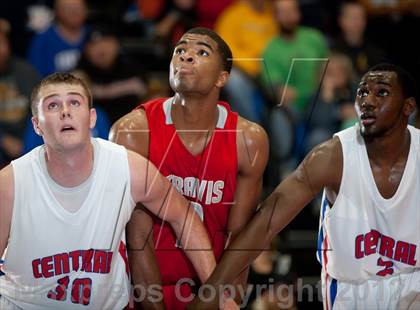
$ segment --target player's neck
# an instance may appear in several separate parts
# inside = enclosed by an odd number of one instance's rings
[[[368,155],[371,162],[373,162],[379,166],[392,166],[402,157],[407,158],[410,148],[410,140],[411,142],[410,133],[408,128],[401,128],[403,129],[393,130],[391,134],[371,139],[365,137],[365,142],[367,150]]]
[[[46,148],[45,157],[47,169],[50,176],[56,183],[64,187],[74,187],[84,182],[90,175],[92,173],[93,167],[94,152],[92,143],[89,142],[74,150],[70,151],[59,151],[53,150],[47,146]]]
[[[214,129],[218,118],[218,110],[217,108],[218,96],[208,96],[204,98],[196,96],[188,96],[177,94],[174,97],[174,103],[172,107],[172,118],[176,128],[181,127],[184,129]]]

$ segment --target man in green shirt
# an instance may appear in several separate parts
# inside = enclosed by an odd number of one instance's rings
[[[301,16],[297,0],[274,0],[274,9],[275,19],[278,25],[280,32],[268,45],[263,53],[263,57],[266,65],[266,69],[262,71],[262,79],[263,85],[269,90],[274,89],[278,98],[283,105],[290,107],[296,116],[302,115],[307,105],[309,97],[313,94],[319,84],[320,70],[325,63],[328,51],[324,37],[318,30],[311,28],[300,26],[300,20]]]

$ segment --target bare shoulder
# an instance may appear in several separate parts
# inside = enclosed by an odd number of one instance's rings
[[[237,141],[238,163],[239,167],[250,164],[259,164],[265,168],[266,163],[268,159],[269,147],[269,143],[267,134],[265,130],[258,124],[245,119],[239,116],[237,126]]]
[[[310,182],[321,187],[331,187],[334,191],[338,192],[341,180],[343,161],[343,157],[341,143],[338,137],[333,137],[333,138],[313,148],[301,163],[296,171],[297,174],[309,179]]]
[[[267,142],[267,148],[268,146],[268,137],[266,132],[263,127],[256,123],[250,121],[240,116],[238,116],[237,128],[238,132],[238,136],[241,136],[245,138],[246,143],[260,143],[265,144],[263,143]]]
[[[149,129],[147,120],[146,113],[143,109],[138,109],[131,112],[121,118],[115,122],[111,128],[109,135],[109,140],[116,143],[120,144],[126,147],[127,149],[132,150],[144,156],[147,156],[148,150],[148,141],[149,137],[148,132]]]
[[[0,171],[0,202],[2,206],[4,202],[5,204],[6,202],[6,208],[8,204],[9,206],[10,204],[10,208],[13,202],[14,194],[14,180],[13,169],[11,163]]]
[[[127,114],[115,122],[112,126],[110,132],[110,140],[116,140],[119,134],[125,132],[132,130],[141,130],[148,129],[148,124],[147,120],[146,113],[143,109],[137,109]]]
[[[328,164],[337,163],[337,160],[342,161],[342,152],[341,143],[338,137],[334,137],[329,140],[314,147],[309,153],[306,157],[304,161],[310,162],[315,160],[318,164],[321,163]]]

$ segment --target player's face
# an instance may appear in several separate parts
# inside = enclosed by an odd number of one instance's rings
[[[205,95],[209,93],[215,88],[219,88],[223,87],[228,75],[226,71],[223,72],[221,58],[218,51],[217,43],[206,35],[192,34],[186,34],[180,40],[175,47],[170,66],[170,84],[172,89],[178,93],[195,93]]]
[[[392,130],[401,126],[406,126],[406,117],[403,112],[404,102],[404,98],[401,87],[398,82],[396,72],[379,71],[377,72],[369,72],[363,76],[358,88],[356,97],[355,106],[360,126],[361,134],[365,137],[376,137],[385,135]]]
[[[39,100],[37,106],[38,115],[32,118],[35,130],[43,137],[45,144],[58,151],[69,150],[77,148],[89,142],[90,136],[90,130],[95,126],[96,118],[96,113],[94,109],[90,109],[88,99],[83,87],[79,85],[57,84],[52,84],[42,87],[38,95]]]

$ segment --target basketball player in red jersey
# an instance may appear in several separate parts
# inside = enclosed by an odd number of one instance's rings
[[[111,130],[110,139],[131,149],[150,159],[159,169],[185,197],[192,201],[195,209],[206,225],[216,259],[220,257],[226,245],[245,225],[254,213],[262,188],[262,178],[268,157],[268,141],[266,133],[260,126],[245,119],[232,112],[228,104],[219,100],[220,90],[227,82],[232,64],[232,53],[226,43],[214,32],[204,28],[194,28],[185,33],[176,45],[170,65],[170,84],[175,93],[174,97],[158,99],[147,102],[115,123]],[[176,247],[177,241],[172,229],[165,223],[140,208],[133,215],[127,228],[128,234],[129,257],[134,284],[144,287],[162,283],[164,303],[167,309],[184,309],[186,304],[192,299],[192,284],[198,284],[196,272],[182,250]],[[153,302],[146,296],[142,302],[143,307],[150,309],[161,309],[164,304]],[[238,284],[245,285],[248,272],[244,272],[237,280]],[[153,229],[153,238],[148,236]]]

